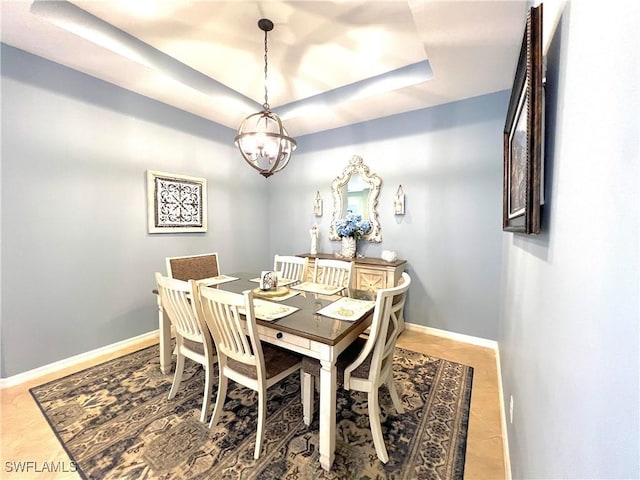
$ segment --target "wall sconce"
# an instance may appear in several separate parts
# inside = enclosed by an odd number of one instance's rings
[[[394,197],[394,211],[395,215],[405,215],[405,195],[401,185],[400,185]]]
[[[314,213],[316,217],[321,217],[323,214],[323,202],[321,197],[319,191],[317,191],[316,194],[314,201]]]

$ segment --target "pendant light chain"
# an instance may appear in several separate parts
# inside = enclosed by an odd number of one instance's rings
[[[265,96],[264,94],[265,101],[263,107],[267,112],[270,109],[268,101],[267,83],[268,61],[268,57],[267,52],[268,54],[267,37],[267,32],[265,29],[265,36],[264,45],[265,49],[264,60],[265,65],[264,68],[264,84]]]

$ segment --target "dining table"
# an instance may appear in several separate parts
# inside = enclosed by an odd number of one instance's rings
[[[336,361],[339,355],[361,334],[371,325],[375,297],[371,292],[347,288],[342,288],[305,282],[292,282],[282,278],[277,290],[263,291],[259,289],[259,275],[255,273],[238,272],[198,281],[207,286],[237,293],[243,293],[249,290],[254,291],[254,306],[259,337],[263,341],[319,360],[321,365],[319,383],[320,398],[319,419],[319,460],[323,469],[330,470],[335,456],[336,424],[336,400],[338,384]],[[171,371],[171,324],[164,312],[159,295],[157,295],[160,344],[160,364],[163,374]],[[313,380],[304,375],[302,387],[305,395],[314,395]],[[311,420],[312,412],[304,411],[304,421],[308,425]],[[349,308],[338,308],[348,302]]]

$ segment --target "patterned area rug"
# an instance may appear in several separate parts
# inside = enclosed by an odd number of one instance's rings
[[[269,390],[264,444],[260,459],[252,459],[256,432],[257,394],[231,381],[220,424],[211,429],[199,421],[204,378],[202,368],[188,360],[181,389],[173,400],[167,398],[173,376],[160,373],[158,346],[153,346],[32,389],[31,393],[82,476],[87,479],[291,479],[463,479],[473,368],[397,348],[394,360],[394,377],[406,412],[396,414],[386,387],[380,390],[383,434],[390,461],[385,465],[377,459],[369,427],[366,394],[338,389],[336,456],[331,472],[323,471],[318,462],[318,394],[314,422],[308,427],[303,423],[299,374],[293,374]]]

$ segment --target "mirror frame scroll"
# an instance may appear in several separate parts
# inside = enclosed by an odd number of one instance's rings
[[[363,181],[370,185],[370,192],[368,198],[367,207],[369,211],[369,219],[372,224],[371,232],[360,239],[379,244],[382,240],[377,205],[382,180],[376,173],[370,173],[369,167],[364,163],[361,157],[354,155],[349,161],[342,174],[335,178],[331,185],[334,207],[333,212],[333,216],[329,231],[329,240],[340,240],[335,225],[336,221],[341,217],[345,204],[345,200],[343,197],[343,190],[353,174],[359,174],[363,179]]]

